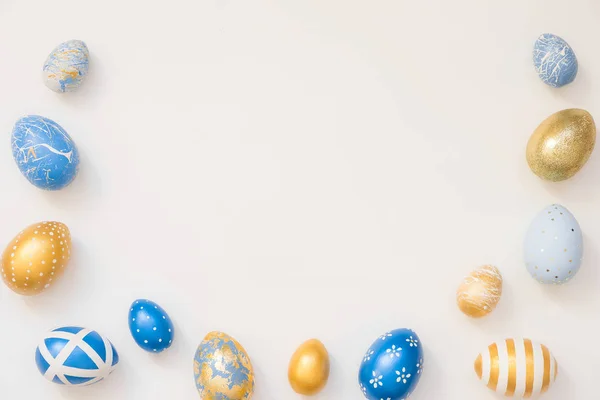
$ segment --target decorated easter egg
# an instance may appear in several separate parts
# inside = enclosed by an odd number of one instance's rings
[[[596,132],[595,122],[589,112],[579,109],[566,109],[553,114],[544,120],[537,128],[529,139],[526,150],[526,159],[531,170],[540,178],[551,181],[560,181],[568,179],[577,173],[585,164],[589,158],[595,146]]]
[[[79,163],[79,154],[74,142],[64,129],[55,122],[45,117],[32,115],[19,119],[14,126],[12,134],[12,150],[13,156],[21,172],[32,184],[41,189],[50,190],[59,190],[70,184],[77,175]]]
[[[358,379],[360,387],[365,397],[369,400],[379,400],[383,399],[398,400],[404,400],[414,391],[422,374],[423,362],[423,355],[422,344],[415,332],[408,329],[397,329],[380,336],[367,350],[360,366]]]
[[[499,270],[495,267],[490,265],[485,265],[474,270],[466,277],[463,280],[457,291],[457,303],[460,310],[469,317],[479,318],[487,315],[493,311],[500,299],[502,292],[502,277]]]
[[[107,377],[114,369],[119,361],[118,353],[110,341],[95,331],[79,327],[68,326],[55,329],[45,335],[35,352],[35,361],[40,372],[48,381],[69,386],[84,386],[98,382]]]
[[[144,299],[140,299],[133,302],[129,312],[129,328],[135,342],[143,349],[149,352],[162,352],[171,346],[174,335],[174,327],[170,318],[164,309],[157,304],[149,300]]]
[[[89,61],[89,52],[88,48],[84,42],[80,40],[70,40],[60,44],[49,54],[44,64],[42,76],[44,82],[47,87],[56,92],[61,93],[75,91],[80,87],[88,73]]]
[[[524,257],[527,270],[538,282],[548,284],[562,284],[573,278],[580,268],[583,256],[583,238],[579,224],[571,212],[561,205],[555,204],[544,208],[532,221],[526,235],[524,243]]]
[[[242,345],[230,336],[222,332],[212,332],[207,334],[197,349],[194,359],[194,373],[196,385],[202,399],[209,400],[225,399],[230,400],[251,400],[254,389],[254,373],[250,359]]]
[[[561,87],[570,83],[575,79],[578,71],[578,62],[575,53],[565,40],[553,34],[546,33],[539,36],[534,45],[533,60],[536,71],[543,82],[553,87]]]
[[[490,389],[502,395],[518,398],[529,398],[546,392],[556,379],[558,369],[558,365],[552,354],[546,346],[535,343],[528,339],[507,339],[492,344],[477,356],[474,365],[475,371],[479,379]]]
[[[47,288],[61,276],[70,259],[71,249],[71,235],[67,226],[59,222],[39,222],[24,229],[9,243],[2,255],[1,264],[3,281],[13,291],[22,295],[37,295]]]
[[[310,339],[299,346],[292,356],[289,364],[288,373],[288,379],[293,390],[298,393],[304,395],[314,395],[321,391],[328,381],[330,369],[329,355],[325,347],[322,342],[316,339]]]

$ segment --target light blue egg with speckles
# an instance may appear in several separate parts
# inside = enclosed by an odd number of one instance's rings
[[[143,349],[149,352],[159,353],[169,348],[172,344],[174,336],[174,326],[171,319],[164,309],[157,304],[149,300],[143,299],[138,299],[131,305],[129,313],[129,326],[130,332],[135,342]]]
[[[540,212],[533,220],[527,232],[524,243],[524,256],[527,269],[538,282],[546,284],[562,284],[573,278],[580,268],[583,255],[583,237],[579,224],[571,212],[561,205],[553,204]]]
[[[553,87],[561,87],[570,83],[575,79],[578,71],[578,62],[575,53],[566,41],[556,35],[545,33],[540,36],[536,41],[534,45],[533,60],[535,68],[541,80],[545,83]]]
[[[79,165],[79,154],[76,146],[72,139],[62,127],[51,119],[35,115],[31,115],[19,119],[14,126],[12,134],[12,151],[14,159],[21,172],[32,184],[41,189],[48,190],[59,190],[70,184],[76,177]]]
[[[89,51],[87,46],[82,40],[70,40],[57,46],[49,55],[44,63],[42,75],[43,80],[46,86],[55,92],[60,93],[76,91],[81,85],[88,74],[89,64]]]

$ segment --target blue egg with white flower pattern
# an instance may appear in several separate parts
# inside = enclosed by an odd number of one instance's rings
[[[416,333],[409,329],[397,329],[382,335],[369,347],[364,356],[359,371],[359,385],[365,397],[369,400],[405,400],[415,389],[422,374],[423,364],[423,355],[422,344]]]
[[[541,80],[545,83],[553,87],[561,87],[570,83],[575,79],[578,71],[578,62],[575,53],[566,41],[556,35],[545,33],[540,36],[536,41],[534,45],[533,60],[535,68]]]
[[[174,326],[171,319],[164,309],[157,304],[149,300],[143,299],[138,299],[131,305],[129,313],[129,328],[132,336],[136,343],[143,349],[149,352],[158,353],[168,349],[172,344],[174,336]]]
[[[39,371],[46,379],[54,383],[69,386],[87,386],[98,382],[106,378],[113,372],[119,361],[118,353],[110,341],[94,330],[73,326],[67,326],[55,329],[47,333],[36,349],[35,360]]]
[[[70,184],[76,177],[79,165],[79,154],[74,142],[64,129],[51,119],[35,115],[31,115],[19,119],[14,126],[12,134],[12,149],[13,157],[22,174],[36,187],[46,190],[59,190]]]

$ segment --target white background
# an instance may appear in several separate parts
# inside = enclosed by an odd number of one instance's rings
[[[412,400],[495,399],[477,379],[472,364],[479,351],[498,338],[525,336],[548,345],[560,363],[559,378],[545,399],[594,400],[600,364],[600,276],[598,269],[600,234],[600,156],[597,150],[581,173],[563,184],[545,184],[529,171],[524,155],[528,136],[547,115],[564,108],[583,107],[595,115],[600,105],[600,3],[590,0],[452,0],[306,0],[302,1],[234,0],[102,0],[3,0],[0,5],[0,129],[4,146],[0,153],[0,243],[7,243],[23,227],[45,219],[66,222],[74,236],[74,257],[62,280],[37,298],[24,298],[0,287],[0,396],[4,399],[197,399],[191,366],[195,348],[209,330],[223,330],[238,339],[250,354],[256,373],[255,400],[297,400],[287,381],[287,364],[292,353],[302,341],[315,336],[325,343],[332,357],[330,383],[317,400],[360,400],[356,374],[364,352],[378,335],[396,327],[416,329],[425,347],[425,372]],[[91,387],[70,389],[47,383],[39,374],[34,363],[34,348],[47,330],[67,323],[92,328],[109,337],[121,354],[120,368],[105,382]],[[81,153],[80,174],[70,187],[60,192],[40,192],[21,176],[11,156],[10,135],[15,120],[27,114],[40,114],[59,122],[74,139]],[[556,201],[573,211],[585,234],[585,261],[576,279],[562,287],[542,287],[529,276],[522,261],[522,239],[529,223],[539,210]],[[54,46],[68,39],[84,39],[92,54],[89,77],[79,93],[58,95],[45,88],[40,77],[43,62]],[[145,353],[131,339],[126,320],[130,303],[140,296],[161,303],[176,323],[176,339],[170,351],[158,356]],[[484,263],[497,264],[505,278],[504,294],[497,310],[484,320],[470,321],[455,306],[455,291],[465,273]],[[531,58],[533,42],[543,31],[559,34],[573,46],[581,68],[575,83],[558,91],[546,86],[536,77]]]

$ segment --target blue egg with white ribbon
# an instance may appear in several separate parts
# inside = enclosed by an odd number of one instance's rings
[[[87,386],[98,382],[106,378],[113,372],[119,361],[118,353],[110,341],[94,330],[71,326],[66,326],[55,329],[47,333],[37,348],[35,354],[35,360],[40,373],[48,380],[55,383],[68,386]]]
[[[164,309],[154,302],[146,299],[138,299],[131,305],[129,313],[129,328],[134,341],[143,349],[149,352],[155,353],[159,353],[169,348],[172,344],[174,336],[174,326],[171,319]]]
[[[41,189],[48,190],[59,190],[69,185],[75,178],[78,172],[79,162],[79,155],[76,145],[66,131],[58,124],[52,120],[41,116],[31,115],[19,119],[14,126],[12,134],[12,149],[13,157],[20,171],[32,184]]]
[[[548,33],[546,33],[539,36],[534,45],[533,60],[536,71],[543,82],[550,86],[558,88],[571,83],[576,77],[578,70],[578,60],[573,50],[565,40],[558,36]]]
[[[367,350],[360,366],[358,378],[360,387],[365,397],[369,400],[404,400],[414,391],[421,377],[423,368],[423,353],[422,344],[416,333],[409,329],[396,329],[380,336]]]

